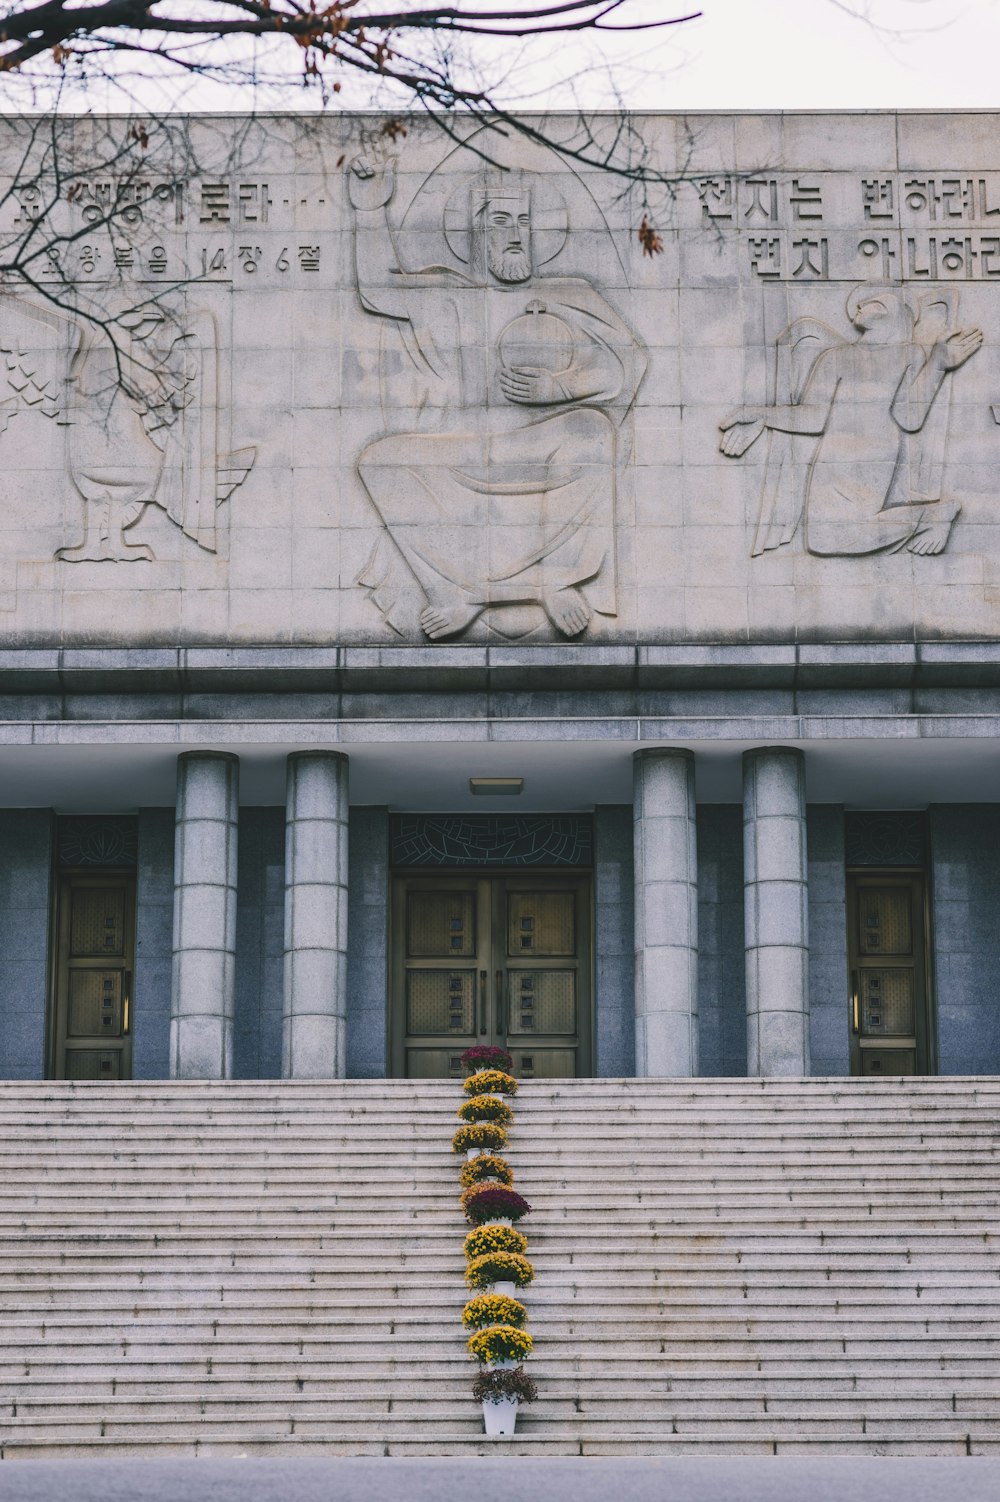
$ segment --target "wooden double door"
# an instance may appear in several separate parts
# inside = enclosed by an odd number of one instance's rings
[[[132,986],[135,916],[135,878],[131,872],[112,875],[66,873],[60,878],[57,896],[53,999],[50,1040],[50,1075],[58,1079],[107,1081],[132,1078]]]
[[[849,958],[851,978],[851,1073],[866,1076],[927,1074],[934,1070],[927,975],[925,884],[923,874],[888,872],[849,875],[848,885]]]
[[[523,1078],[587,1076],[591,1071],[592,955],[591,885],[589,876],[464,875],[447,876],[397,876],[393,882],[390,978],[391,1072],[396,1077],[461,1077],[460,1053],[476,1044],[501,1045],[513,1053],[516,1072]]]

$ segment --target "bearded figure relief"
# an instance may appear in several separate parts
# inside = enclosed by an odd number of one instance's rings
[[[490,168],[460,182],[443,206],[444,240],[454,263],[406,267],[388,215],[395,179],[393,163],[358,158],[348,168],[348,191],[356,216],[357,281],[363,307],[398,331],[409,369],[420,378],[421,399],[387,421],[395,429],[363,449],[357,471],[386,530],[360,579],[392,627],[402,633],[415,588],[420,628],[431,641],[459,637],[482,617],[497,634],[514,637],[546,629],[572,639],[587,630],[595,615],[616,616],[615,518],[618,477],[628,438],[623,432],[646,363],[634,334],[588,279],[540,272],[540,266],[558,255],[567,238],[566,206],[542,176]]]
[[[958,292],[952,288],[917,294],[907,289],[864,286],[852,290],[845,311],[857,335],[849,340],[815,318],[796,319],[776,343],[772,403],[731,413],[720,425],[722,453],[739,458],[767,431],[769,447],[761,509],[752,555],[789,545],[803,523],[806,551],[819,556],[852,556],[905,550],[924,555],[943,552],[962,505],[943,491],[953,374],[983,345],[982,331],[957,327]]]

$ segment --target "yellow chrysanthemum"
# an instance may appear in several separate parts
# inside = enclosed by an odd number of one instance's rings
[[[466,1304],[462,1315],[463,1323],[469,1328],[481,1328],[493,1325],[503,1325],[521,1328],[526,1323],[527,1311],[524,1305],[517,1300],[504,1295],[482,1294],[473,1298]]]
[[[469,1339],[467,1344],[470,1354],[476,1359],[483,1362],[493,1362],[503,1360],[521,1361],[529,1355],[533,1347],[532,1337],[525,1331],[509,1325],[499,1325],[477,1330]]]

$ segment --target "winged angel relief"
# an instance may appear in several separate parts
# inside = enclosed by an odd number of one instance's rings
[[[55,556],[64,562],[154,560],[151,547],[125,538],[150,504],[158,504],[186,535],[209,552],[217,551],[217,509],[247,476],[256,456],[253,447],[229,453],[219,453],[216,329],[210,313],[188,315],[183,326],[157,305],[147,305],[115,320],[117,352],[95,327],[18,299],[6,298],[0,314],[0,350],[5,360],[8,395],[0,395],[0,436],[21,412],[38,411],[66,429],[68,470],[84,506],[84,538],[77,544],[60,548]]]
[[[981,349],[982,331],[956,327],[957,292],[952,289],[917,294],[905,289],[864,286],[852,290],[845,309],[858,337],[847,340],[819,320],[799,318],[782,333],[775,348],[774,403],[731,413],[722,423],[721,452],[732,457],[742,456],[767,428],[770,440],[760,517],[752,555],[789,545],[803,520],[806,550],[819,556],[850,556],[906,550],[917,555],[942,553],[961,508],[957,500],[942,494],[953,373]]]

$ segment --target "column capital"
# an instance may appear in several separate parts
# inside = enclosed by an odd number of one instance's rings
[[[799,745],[767,745],[748,749],[742,753],[744,766],[760,757],[788,756],[793,757],[801,761],[805,761],[805,752]]]
[[[675,758],[694,762],[695,754],[691,749],[680,747],[643,747],[633,752],[633,764],[639,764],[645,760],[659,760],[669,758]]]
[[[287,757],[288,765],[311,761],[335,761],[349,766],[350,758],[348,753],[334,749],[306,749],[290,752]]]
[[[207,748],[203,750],[197,749],[185,751],[178,754],[177,758],[178,766],[195,761],[205,761],[210,760],[222,762],[239,764],[240,757],[237,753]]]

